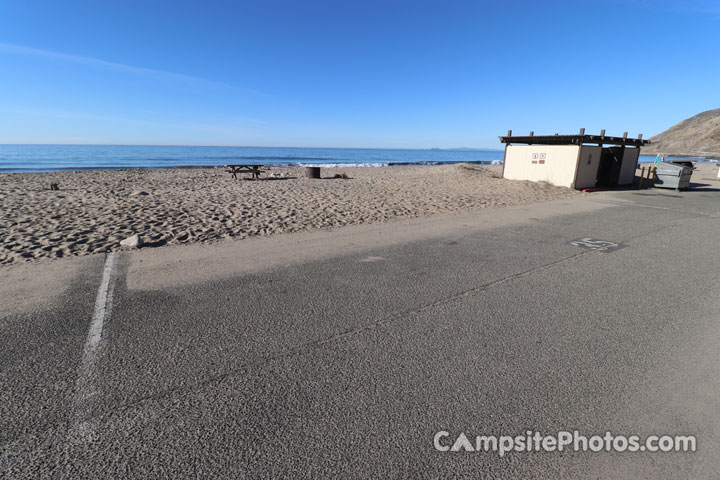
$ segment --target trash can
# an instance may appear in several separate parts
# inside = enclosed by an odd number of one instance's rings
[[[674,162],[658,162],[657,167],[656,176],[654,186],[662,188],[672,188],[676,190],[689,188],[693,168],[691,162]]]
[[[305,171],[306,175],[307,178],[316,179],[320,179],[321,177],[321,168],[319,167],[305,167]]]

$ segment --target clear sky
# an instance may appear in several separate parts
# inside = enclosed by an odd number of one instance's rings
[[[720,1],[611,0],[593,1],[317,0],[198,1],[108,0],[0,0],[0,143],[62,143],[380,147],[385,148],[464,147],[500,148],[497,138],[511,128],[517,133],[574,133],[582,126],[590,133],[605,128],[608,134],[643,133],[646,138],[698,112],[720,107]]]

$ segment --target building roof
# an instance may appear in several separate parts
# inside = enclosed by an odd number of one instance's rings
[[[527,144],[556,145],[577,145],[588,144],[601,145],[599,144],[610,145],[641,146],[651,142],[643,139],[641,134],[638,138],[628,138],[627,136],[619,137],[614,137],[602,135],[555,135],[547,135],[537,136],[533,135],[525,136],[500,136],[499,138],[502,143],[510,144],[514,143]]]

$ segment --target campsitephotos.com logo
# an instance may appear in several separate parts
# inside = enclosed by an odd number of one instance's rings
[[[522,435],[511,436],[481,435],[470,437],[463,433],[453,436],[447,431],[438,431],[433,438],[434,449],[443,452],[495,452],[501,457],[510,452],[562,452],[566,450],[580,452],[694,452],[698,448],[695,435],[650,435],[644,438],[638,435],[614,435],[609,431],[602,435],[585,436],[576,431],[560,431],[553,435],[544,435],[539,432],[528,430]]]

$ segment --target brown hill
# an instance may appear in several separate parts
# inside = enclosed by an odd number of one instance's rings
[[[720,158],[720,108],[703,112],[679,123],[651,138],[651,143],[642,149],[642,154],[653,154],[660,153],[685,156],[698,156],[710,158]]]

